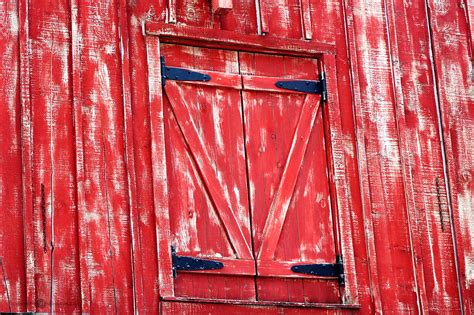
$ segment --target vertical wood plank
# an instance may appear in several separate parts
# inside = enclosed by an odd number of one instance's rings
[[[25,248],[26,288],[27,303],[26,310],[35,312],[36,308],[35,304],[36,292],[34,275],[35,271],[34,243],[33,220],[32,171],[33,164],[32,161],[32,114],[30,94],[30,56],[31,48],[29,40],[29,5],[27,0],[21,0],[18,7],[19,11],[20,39],[19,43],[20,53],[20,79],[21,119],[21,135],[22,157],[22,191],[23,209],[24,243]]]
[[[26,285],[25,262],[25,249],[23,241],[24,229],[22,209],[22,175],[21,124],[20,79],[20,53],[19,46],[20,36],[19,13],[18,1],[0,2],[0,20],[2,24],[2,33],[0,37],[0,84],[1,88],[0,93],[0,148],[0,278],[0,311],[17,312],[26,311]]]
[[[312,18],[311,5],[310,0],[300,0],[300,3],[301,17],[303,34],[303,38],[308,40],[312,39]]]
[[[78,241],[77,248],[79,255],[81,306],[81,312],[90,312],[90,291],[87,259],[87,255],[82,255],[87,252],[88,243],[86,237],[81,237],[85,232],[87,209],[85,194],[84,135],[82,112],[82,94],[81,71],[81,39],[79,15],[79,6],[77,0],[71,0],[70,4],[71,20],[71,81],[73,104],[73,114],[75,145],[75,157],[77,208],[77,234],[80,236]]]
[[[445,169],[449,181],[447,186],[450,190],[448,209],[451,227],[453,232],[455,250],[457,254],[457,267],[462,300],[462,307],[465,314],[473,313],[474,297],[474,211],[474,155],[474,147],[472,139],[474,139],[474,129],[473,64],[469,54],[469,24],[464,14],[463,8],[456,3],[441,3],[429,0],[426,5],[430,28],[432,56],[434,65],[434,79],[436,84],[439,110],[446,160]]]
[[[133,2],[127,1],[128,19],[128,30],[130,46],[130,52],[131,100],[133,124],[132,124],[134,163],[134,167],[136,178],[136,204],[139,217],[137,231],[135,231],[139,236],[138,245],[135,252],[142,257],[141,266],[134,265],[144,271],[140,280],[143,286],[144,294],[144,302],[142,310],[137,303],[137,311],[152,313],[158,313],[159,291],[157,243],[157,237],[154,207],[152,163],[151,149],[150,112],[148,94],[148,75],[145,37],[142,33],[142,24],[145,20],[160,19],[166,15],[166,2],[145,1]]]
[[[136,190],[136,178],[134,165],[135,161],[134,156],[133,125],[133,120],[131,96],[131,89],[129,36],[127,4],[125,0],[120,0],[119,5],[119,13],[118,17],[119,23],[119,38],[121,65],[122,93],[124,112],[125,152],[127,176],[129,213],[130,219],[131,245],[132,250],[131,255],[133,290],[133,299],[134,313],[145,309],[146,297],[145,298],[143,279],[143,258],[141,254],[142,250],[140,241],[139,226],[139,214],[137,205]]]
[[[426,17],[424,0],[408,3],[396,1],[387,1],[387,17],[389,25],[393,80],[397,106],[396,114],[400,132],[401,148],[409,213],[409,219],[415,258],[415,268],[417,277],[420,309],[425,312],[456,313],[460,311],[457,283],[456,265],[452,240],[451,220],[443,170],[443,157],[437,120],[435,88],[432,75],[433,65],[430,59],[429,26]]]
[[[361,182],[364,201],[366,225],[366,237],[369,242],[369,255],[371,262],[372,278],[377,310],[382,308],[400,312],[417,312],[416,284],[412,261],[410,238],[401,163],[397,125],[394,115],[394,100],[392,87],[389,54],[386,29],[384,5],[378,1],[361,2],[357,1],[352,3],[354,9],[348,18],[350,23],[349,44],[353,65],[356,122],[359,142],[358,147]],[[396,285],[403,282],[403,287]]]
[[[75,158],[74,149],[70,86],[70,38],[69,5],[67,1],[57,1],[51,4],[54,9],[40,2],[29,10],[30,14],[31,64],[30,84],[31,102],[35,104],[32,117],[33,129],[32,139],[34,148],[33,153],[33,186],[34,226],[35,240],[34,245],[36,269],[36,303],[37,311],[48,312],[78,312],[80,307],[78,264],[78,255],[75,249],[77,242],[76,207],[76,191],[74,175]]]
[[[81,39],[80,63],[81,68],[82,121],[84,153],[84,189],[86,209],[82,215],[85,220],[81,224],[81,238],[86,238],[87,248],[80,254],[85,257],[87,266],[90,304],[89,308],[91,312],[131,312],[133,308],[133,285],[131,259],[130,215],[124,136],[124,113],[122,101],[122,82],[120,64],[118,21],[118,2],[112,1],[97,2],[93,0],[79,3],[79,31]]]
[[[267,4],[265,0],[255,0],[255,4],[257,13],[258,33],[260,35],[264,35],[268,33],[269,31],[269,23],[267,13]]]
[[[177,3],[176,5],[176,0],[168,0],[167,15],[167,22],[170,23],[176,23],[176,9]]]
[[[343,295],[346,301],[354,300],[360,303],[362,313],[370,313],[376,310],[377,301],[381,297],[378,293],[376,269],[372,269],[375,249],[372,241],[370,216],[362,205],[362,195],[365,201],[371,197],[365,191],[361,191],[360,186],[365,180],[359,171],[358,159],[359,154],[356,143],[355,117],[353,114],[355,110],[354,101],[358,96],[352,93],[352,84],[357,82],[357,72],[350,72],[350,66],[357,67],[356,60],[350,55],[353,35],[353,29],[352,2],[343,0],[327,1],[311,0],[313,40],[336,43],[337,52],[334,60],[331,56],[324,56],[324,64],[328,78],[328,89],[334,91],[329,93],[329,106],[322,106],[329,119],[324,122],[330,133],[330,144],[334,166],[334,177],[329,180],[334,181],[337,194],[337,209],[339,216],[341,232],[341,250],[343,254],[347,280]],[[336,81],[331,74],[333,70],[336,74]],[[351,278],[357,281],[351,283]],[[350,230],[352,234],[346,233]]]
[[[152,138],[151,149],[153,160],[152,166],[153,172],[153,191],[157,240],[157,247],[159,271],[159,288],[160,296],[174,296],[174,291],[172,273],[171,253],[169,241],[170,231],[168,205],[167,171],[165,149],[164,118],[161,73],[160,54],[160,45],[158,37],[147,37],[146,43],[148,72],[148,82],[150,114],[150,126]]]
[[[351,159],[354,159],[354,154],[355,148],[353,135],[351,135],[351,129],[344,131],[343,118],[343,109],[344,103],[339,97],[337,90],[339,82],[337,72],[336,58],[332,56],[324,56],[322,69],[325,73],[328,87],[328,102],[322,105],[323,114],[327,142],[329,167],[329,181],[333,184],[332,197],[332,213],[334,224],[334,232],[336,243],[336,254],[343,257],[345,280],[345,285],[341,291],[343,302],[350,303],[355,303],[359,302],[358,287],[362,287],[363,274],[356,273],[355,244],[361,240],[353,240],[353,229],[351,225],[353,209],[357,207],[357,198],[353,197],[350,187],[355,185],[350,180],[350,175],[355,176],[350,171]]]
[[[466,13],[465,13],[467,17],[469,25],[469,34],[470,46],[469,48],[471,56],[471,59],[474,60],[474,2],[471,0],[465,0],[462,4]]]

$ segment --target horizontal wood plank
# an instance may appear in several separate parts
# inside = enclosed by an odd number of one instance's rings
[[[266,53],[273,53],[287,55],[311,57],[317,57],[323,54],[335,54],[335,45],[322,42],[311,42],[300,40],[291,40],[283,38],[273,37],[264,37],[252,35],[244,35],[226,31],[194,27],[190,27],[182,25],[175,25],[150,22],[145,24],[145,34],[149,36],[160,36],[161,42],[168,43],[172,43],[233,50],[250,51]]]

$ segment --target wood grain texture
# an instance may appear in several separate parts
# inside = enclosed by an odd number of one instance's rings
[[[474,133],[473,63],[469,55],[469,24],[464,14],[463,8],[453,3],[442,4],[432,1],[427,1],[427,11],[431,33],[434,69],[434,78],[437,88],[441,124],[446,156],[446,171],[449,179],[450,199],[451,203],[448,211],[457,253],[457,263],[463,310],[466,314],[473,313],[474,297],[474,274],[473,270],[474,262],[473,240],[474,222],[473,214],[474,204],[474,183],[473,179],[474,169],[474,151],[473,142],[466,139],[473,139]]]
[[[130,225],[128,197],[128,187],[125,163],[124,122],[124,113],[122,101],[121,75],[118,34],[118,2],[80,2],[79,7],[79,23],[78,32],[81,36],[80,64],[85,65],[80,73],[81,77],[82,113],[81,117],[82,123],[84,154],[84,190],[86,206],[80,224],[80,237],[85,239],[86,246],[80,254],[85,257],[88,275],[87,284],[89,288],[89,304],[83,312],[130,312],[133,308]],[[105,12],[105,19],[94,19],[100,12]],[[92,19],[96,23],[89,23]],[[98,28],[103,31],[97,33]]]
[[[424,31],[429,25],[424,11],[425,1],[413,2],[409,5],[394,1],[387,3],[387,15],[389,26],[393,80],[397,108],[396,115],[400,132],[400,137],[410,228],[412,236],[413,254],[416,258],[415,265],[420,304],[420,309],[424,312],[456,313],[461,310],[458,294],[456,269],[452,237],[451,220],[443,170],[443,160],[437,116],[436,89],[432,75],[434,65],[430,57],[430,43],[429,33]],[[419,20],[424,20],[425,24],[420,24]]]
[[[26,287],[25,250],[23,240],[25,231],[23,223],[22,172],[22,145],[20,85],[20,28],[18,6],[18,1],[0,2],[0,20],[2,24],[2,33],[0,37],[0,85],[3,89],[0,93],[0,143],[0,258],[0,310],[10,312],[17,312],[26,309]]]
[[[52,4],[55,10],[48,10],[45,2],[29,9],[31,49],[31,82],[30,87],[31,101],[34,105],[32,119],[33,133],[32,137],[33,147],[33,171],[32,175],[33,201],[35,269],[40,276],[35,278],[36,296],[36,310],[40,312],[78,312],[80,308],[80,297],[78,253],[75,249],[78,241],[76,214],[76,185],[74,176],[75,159],[74,144],[71,140],[74,136],[71,89],[69,85],[71,42],[69,32],[69,2],[59,1]]]
[[[375,310],[387,309],[401,313],[418,311],[417,295],[409,228],[400,152],[398,128],[395,116],[395,106],[392,81],[388,37],[386,32],[385,5],[377,1],[369,2],[353,2],[354,9],[348,16],[350,29],[348,40],[352,63],[357,137],[360,177],[364,209],[365,228],[372,285],[374,289]],[[403,283],[402,287],[396,284]]]
[[[166,9],[166,3],[143,1],[131,2],[127,1],[127,9],[130,52],[130,82],[134,82],[130,87],[132,112],[132,118],[131,122],[133,139],[126,139],[133,142],[134,164],[134,169],[136,177],[136,203],[139,216],[138,227],[134,231],[139,237],[136,254],[142,256],[142,265],[135,267],[143,269],[143,274],[140,280],[144,289],[144,303],[142,311],[153,313],[158,312],[159,290],[159,282],[165,287],[164,283],[158,280],[158,264],[157,241],[157,222],[155,218],[155,213],[153,193],[156,185],[152,178],[152,160],[152,144],[151,139],[152,135],[150,123],[150,114],[153,104],[149,100],[147,51],[145,49],[145,38],[142,32],[142,25],[145,21],[158,18],[163,19]]]
[[[160,40],[169,41],[172,35],[180,35],[179,43],[240,51],[247,42],[251,52],[317,57],[317,71],[325,70],[328,75],[329,100],[316,117],[326,150],[328,202],[332,210],[326,214],[333,222],[334,249],[330,253],[343,254],[347,281],[342,289],[333,281],[314,280],[312,294],[328,304],[312,304],[315,309],[278,305],[283,301],[301,301],[305,293],[300,279],[269,278],[259,299],[278,300],[257,307],[254,282],[222,272],[218,275],[183,273],[175,280],[181,295],[190,298],[200,291],[208,303],[161,302],[161,312],[208,313],[342,313],[407,312],[438,313],[473,312],[473,168],[472,55],[473,1],[450,2],[430,1],[263,0],[223,1],[193,0],[148,1],[30,1],[0,1],[0,233],[0,311],[10,312],[103,313],[159,313],[160,296],[173,296],[169,249],[162,237],[168,230],[163,210],[167,205],[166,141],[177,143],[183,137],[171,111],[159,116],[170,105],[161,103],[159,63]],[[219,86],[209,84],[193,85],[201,91],[243,88],[254,94],[279,93],[270,80],[247,73],[227,73],[213,67],[219,58],[201,57],[196,64],[220,79]],[[285,225],[296,223],[302,226],[316,217],[295,217],[290,207],[282,231],[282,244],[306,238],[304,230],[291,234]],[[281,93],[300,105],[303,94]],[[340,302],[350,305],[361,303],[361,309],[341,309]],[[244,300],[253,305],[228,305],[230,299]],[[281,246],[276,248],[278,255],[293,256]],[[213,153],[209,159],[224,162],[225,158]],[[159,40],[152,34],[159,31],[169,32]],[[284,71],[273,63],[265,71]],[[195,171],[192,179],[205,190]],[[246,273],[253,274],[252,263],[246,263]],[[218,247],[226,248],[224,231]],[[291,135],[278,145],[291,145]],[[196,234],[200,238],[205,226],[200,225]],[[201,104],[206,102],[204,94],[196,98]],[[300,62],[292,67],[307,70]],[[173,201],[184,202],[175,194]]]

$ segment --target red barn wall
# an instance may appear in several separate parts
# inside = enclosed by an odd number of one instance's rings
[[[214,14],[209,0],[154,1],[150,0],[44,1],[9,0],[0,2],[0,297],[0,312],[158,312],[160,306],[154,197],[146,50],[143,23],[148,21],[167,22],[175,9],[176,24],[248,34],[258,34],[255,0],[233,1],[233,8],[224,15]],[[260,0],[269,36],[301,39],[311,26],[312,35],[310,41],[335,44],[339,100],[347,110],[341,117],[341,129],[332,133],[332,140],[344,144],[345,152],[339,152],[345,179],[353,183],[345,192],[352,202],[340,206],[350,210],[354,267],[357,279],[357,313],[474,313],[474,133],[473,4],[467,1],[335,0]],[[162,302],[163,313],[248,312],[245,306]],[[298,313],[304,310],[266,306],[249,306],[252,312],[271,312]],[[320,313],[344,312],[321,306]]]

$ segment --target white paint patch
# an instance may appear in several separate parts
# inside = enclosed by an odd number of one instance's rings
[[[461,228],[463,235],[463,241],[469,243],[469,245],[466,244],[465,248],[474,248],[474,197],[468,189],[458,195],[458,201],[460,218]],[[474,252],[466,250],[464,253],[465,263],[465,269],[466,279],[468,286],[474,282]]]
[[[10,26],[9,30],[10,30],[11,35],[15,36],[18,34],[19,30],[19,25],[18,16],[16,10],[11,10],[13,11],[8,12],[9,26]]]
[[[221,105],[225,107],[225,103],[223,101],[224,98],[222,94],[222,90],[216,90],[215,99],[215,100],[212,105],[212,111],[214,126],[214,128],[216,143],[218,147],[221,152],[224,152],[225,148],[224,147],[224,142],[223,140],[221,126],[222,128],[221,109]]]

